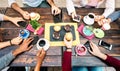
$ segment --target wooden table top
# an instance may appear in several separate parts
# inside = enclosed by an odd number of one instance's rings
[[[111,23],[112,28],[110,30],[106,31],[105,32],[105,37],[101,39],[104,40],[113,45],[113,49],[110,51],[105,49],[101,47],[100,48],[102,52],[108,54],[117,58],[120,59],[120,28],[117,23],[117,21]],[[93,56],[87,52],[88,53],[84,56],[77,56],[77,58],[74,51],[74,47],[73,46],[72,57],[72,65],[75,66],[106,66],[106,64],[99,59]],[[63,52],[65,49],[64,47],[50,47],[44,60],[42,66],[61,66],[62,60],[62,56]],[[36,62],[36,58],[35,57],[37,50],[36,46],[34,46],[31,50],[20,55],[11,63],[11,66],[35,66]],[[46,23],[52,23],[54,22],[53,18],[54,20],[53,14],[52,16],[50,8],[22,8],[25,10],[29,12],[38,12],[41,16],[39,23],[45,24]],[[3,28],[5,33],[3,34],[4,36],[4,40],[8,40],[13,38],[17,36],[18,36],[19,30],[24,28],[19,28],[14,25],[10,22],[6,21],[7,22],[2,22],[0,28]],[[76,9],[77,13],[78,14],[83,16],[89,14],[87,13],[92,12],[96,14],[101,14],[103,11],[103,9],[87,9],[79,8],[81,9]],[[61,16],[62,22],[68,23],[66,22],[74,22],[71,19],[71,18],[67,13],[66,9],[63,8],[62,11],[62,18]],[[6,15],[15,17],[22,16],[17,12],[16,12],[12,9],[11,8],[7,8],[5,13]],[[6,54],[12,50],[16,49],[19,46],[11,46],[11,47],[0,50],[0,57]],[[87,40],[80,35],[80,44],[84,44]],[[97,44],[99,40],[98,38],[95,38],[91,40]],[[31,35],[32,36],[34,36],[32,32]],[[44,37],[42,36],[44,35],[40,36],[38,37]],[[80,23],[77,24],[80,25]]]

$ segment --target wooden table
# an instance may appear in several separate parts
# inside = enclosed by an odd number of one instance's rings
[[[100,47],[100,50],[104,53],[108,54],[116,58],[120,59],[120,26],[118,22],[119,21],[116,21],[111,23],[112,28],[110,30],[106,31],[105,32],[105,37],[101,39],[105,41],[106,41],[111,44],[113,45],[113,47],[111,51],[107,50],[102,47]],[[73,47],[72,56],[72,66],[107,66],[105,63],[98,58],[93,56],[88,52],[87,53],[85,56],[76,56],[74,49]],[[83,16],[87,15],[89,13],[94,13],[99,15],[103,13],[104,9],[89,9],[79,8],[81,9],[76,9],[77,14]],[[63,9],[64,14],[63,15],[63,22],[73,22],[70,17],[71,16],[68,16],[66,9]],[[88,40],[86,39],[80,35],[80,44],[83,44]],[[90,41],[92,41],[96,44],[98,44],[99,39],[98,38],[94,38]],[[98,25],[95,25],[98,23],[95,23],[94,27],[98,27]],[[79,24],[83,23],[82,19],[80,23],[77,24],[81,25]]]
[[[106,41],[107,41],[113,45],[113,49],[110,51],[107,50],[101,47],[102,48],[100,48],[102,52],[106,53],[115,57],[119,59],[120,59],[120,28],[116,23],[117,22],[112,22],[114,23],[111,23],[112,28],[108,31],[105,31],[105,35],[107,35],[103,38],[102,39]],[[106,66],[106,64],[99,59],[93,56],[87,52],[88,53],[84,56],[77,56],[76,58],[75,54],[74,49],[73,47],[72,58],[72,66]],[[63,47],[50,47],[44,60],[42,66],[61,66],[62,58],[63,51],[66,49]],[[35,66],[36,62],[36,60],[35,56],[37,52],[36,46],[34,46],[31,50],[20,55],[9,65],[14,66]],[[43,24],[47,22],[50,23],[54,22],[53,17],[51,14],[51,10],[48,8],[22,8],[25,10],[29,12],[38,12],[41,16],[41,20],[40,18],[39,23],[41,23]],[[3,28],[5,33],[3,34],[4,36],[4,40],[8,40],[13,38],[17,36],[18,36],[19,30],[24,28],[19,28],[14,25],[10,22],[5,21],[7,22],[2,22],[1,26],[0,27]],[[82,15],[82,16],[86,15],[90,12],[92,12],[96,14],[101,14],[103,11],[103,9],[86,9],[80,8],[82,9],[77,9],[77,14]],[[66,9],[62,9],[62,22],[74,22],[72,21],[70,16],[68,16]],[[16,12],[12,9],[11,8],[7,8],[5,14],[9,16],[18,17],[16,16],[21,16],[20,14]],[[12,50],[16,49],[19,46],[11,46],[11,47],[0,50],[0,57],[4,55],[5,54],[6,54]],[[87,40],[88,39],[83,38],[80,34],[80,44],[84,44]],[[93,38],[95,39],[91,40],[97,44],[99,39],[97,38]],[[34,36],[32,32],[31,36]],[[40,36],[40,37],[44,37],[42,36],[44,35]],[[79,25],[81,24],[79,23],[78,23]]]

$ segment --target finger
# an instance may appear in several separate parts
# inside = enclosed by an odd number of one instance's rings
[[[16,23],[14,24],[18,27],[19,27],[21,26]]]
[[[34,45],[32,45],[28,47],[27,50],[27,51],[31,49],[33,46]]]
[[[38,51],[36,56],[39,56],[41,54],[42,50],[41,48],[39,51]]]
[[[93,43],[92,41],[88,41],[90,42],[90,45],[93,51],[93,48],[94,50]]]
[[[93,54],[93,51],[90,50],[90,47],[88,47],[88,51],[92,54]]]

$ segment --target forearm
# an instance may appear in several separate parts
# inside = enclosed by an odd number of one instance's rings
[[[35,65],[35,70],[33,71],[40,71],[41,63],[42,62],[37,62],[36,67]]]
[[[23,50],[19,49],[19,47],[12,52],[12,53],[16,58],[17,55],[23,53],[21,52],[25,52]]]
[[[19,6],[17,3],[12,3],[11,7],[15,10],[21,14],[24,12]]]
[[[101,53],[98,55],[96,56],[103,60],[106,60],[107,59],[107,55],[106,55],[102,53]]]
[[[5,41],[7,42],[0,42],[0,49],[4,48],[11,45],[10,41]]]
[[[49,3],[51,7],[55,6],[55,5],[53,0],[47,0],[48,4]]]

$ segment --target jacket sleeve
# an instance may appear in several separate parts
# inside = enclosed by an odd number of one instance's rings
[[[17,1],[13,0],[8,0],[8,4],[10,8],[13,2],[14,3]]]
[[[10,62],[15,58],[12,53],[12,50],[11,52],[7,54],[0,58],[0,70],[7,66],[7,64],[8,66]]]
[[[117,71],[119,71],[120,69],[120,60],[119,60],[108,55],[107,54],[107,59],[104,61],[109,65],[115,67]]]
[[[103,15],[105,18],[109,16],[109,15],[115,11],[115,0],[104,0],[106,1],[105,4],[105,9]]]
[[[3,21],[4,20],[3,17],[5,15],[1,14],[0,15],[0,21]]]
[[[72,12],[76,11],[75,10],[74,5],[72,1],[73,0],[66,0],[66,5],[69,16]]]
[[[62,66],[62,71],[72,71],[71,64],[71,53],[73,52],[69,52],[65,51],[63,55]]]

